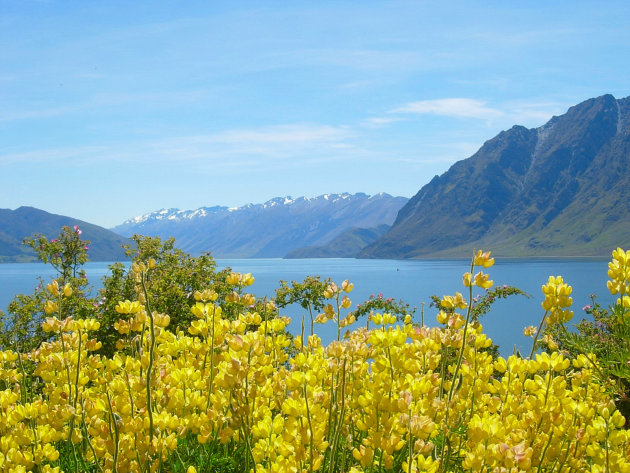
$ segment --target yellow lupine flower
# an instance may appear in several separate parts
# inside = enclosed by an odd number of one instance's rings
[[[121,301],[116,305],[115,309],[117,313],[124,314],[134,314],[139,311],[143,309],[142,305],[137,301],[133,301],[125,300],[126,301]]]
[[[59,283],[56,279],[51,281],[51,283],[47,284],[46,287],[49,293],[56,297],[60,295],[59,287]]]
[[[48,300],[46,302],[44,306],[44,310],[46,314],[50,314],[58,311],[58,305],[56,302]]]
[[[473,259],[473,264],[476,266],[481,266],[485,268],[488,268],[494,265],[494,258],[490,258],[491,251],[486,252],[482,252],[482,250],[478,250]]]
[[[98,325],[96,321],[47,318],[45,327],[60,334],[27,356],[41,382],[39,399],[23,401],[19,387],[23,376],[16,368],[18,356],[8,350],[0,354],[0,392],[0,469],[26,471],[39,461],[41,471],[53,470],[42,464],[55,458],[54,444],[91,441],[85,460],[96,468],[111,472],[115,453],[114,428],[119,429],[117,471],[155,471],[175,453],[179,437],[195,438],[200,444],[218,440],[230,450],[249,444],[258,463],[249,467],[258,472],[302,471],[320,467],[334,455],[347,460],[346,471],[379,471],[394,466],[417,472],[438,472],[444,459],[441,446],[458,465],[445,464],[443,470],[512,472],[517,471],[604,471],[625,473],[630,467],[626,454],[630,447],[630,437],[623,428],[625,421],[593,374],[594,355],[577,357],[572,366],[568,357],[558,353],[540,353],[533,361],[516,356],[494,359],[486,349],[491,343],[479,324],[469,325],[465,341],[461,329],[463,317],[455,313],[441,312],[445,328],[412,327],[410,317],[398,326],[394,314],[373,314],[376,329],[362,327],[349,333],[347,338],[324,347],[317,335],[309,336],[306,348],[296,336],[298,351],[287,350],[292,339],[284,333],[289,318],[246,312],[229,321],[222,318],[221,307],[200,296],[190,311],[196,316],[187,333],[158,327],[154,341],[143,322],[146,312],[140,308],[126,323],[140,330],[130,342],[136,349],[107,358],[90,352],[89,331]],[[571,297],[556,277],[547,294],[561,310]],[[453,310],[467,307],[461,294],[446,299]],[[151,384],[147,392],[150,341],[155,343]],[[155,434],[150,440],[147,394],[151,396]],[[341,304],[344,284],[331,293]],[[332,306],[324,311],[324,318],[340,316]],[[121,304],[122,313],[131,313],[131,302]],[[491,258],[480,252],[478,267]],[[456,371],[456,354],[461,352],[461,367]],[[129,348],[129,336],[121,346]],[[70,423],[76,424],[71,436]],[[161,315],[155,314],[157,326]]]
[[[474,279],[474,283],[475,285],[484,289],[487,289],[493,286],[493,281],[489,279],[489,275],[482,272],[478,272],[475,276]]]

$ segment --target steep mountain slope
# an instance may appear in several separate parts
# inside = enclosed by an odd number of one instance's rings
[[[83,232],[82,238],[91,242],[88,252],[91,261],[119,261],[129,259],[125,256],[122,245],[130,243],[127,239],[101,227],[69,217],[53,214],[31,207],[21,207],[15,210],[0,209],[0,262],[16,262],[35,261],[36,257],[34,252],[22,244],[23,239],[36,233],[40,233],[50,238],[57,236],[61,230],[62,226],[71,226],[78,225]]]
[[[135,233],[145,235],[176,238],[178,246],[189,253],[196,254],[209,251],[216,257],[254,258],[259,257],[282,257],[294,249],[306,246],[316,246],[325,244],[350,227],[373,227],[380,224],[392,224],[398,211],[409,199],[402,197],[394,197],[383,193],[371,196],[361,193],[328,194],[309,199],[302,197],[295,199],[288,197],[279,197],[262,204],[250,204],[239,208],[207,207],[191,211],[183,211],[175,209],[162,210],[126,221],[111,230],[128,237]]]
[[[501,255],[522,256],[529,255],[608,256],[613,247],[630,244],[630,98],[616,100],[612,95],[605,95],[571,107],[563,116],[555,117],[540,128],[532,129],[516,126],[488,141],[472,157],[456,163],[443,175],[435,177],[426,185],[402,208],[389,232],[361,252],[359,257],[408,258],[428,256],[468,256],[474,248],[488,248]]]
[[[326,244],[321,246],[311,246],[297,249],[288,253],[285,257],[289,259],[296,258],[353,258],[364,248],[369,244],[375,241],[387,231],[390,227],[386,223],[370,229],[353,227],[345,231]]]

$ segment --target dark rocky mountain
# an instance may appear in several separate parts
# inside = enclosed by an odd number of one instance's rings
[[[375,241],[387,231],[391,226],[383,224],[370,229],[353,227],[345,231],[323,246],[314,246],[299,248],[288,253],[285,258],[289,259],[296,258],[355,258],[358,253],[369,244]]]
[[[82,238],[91,241],[88,252],[91,261],[120,261],[128,259],[125,255],[122,245],[130,243],[128,239],[122,237],[104,228],[79,220],[70,217],[53,214],[31,207],[21,207],[15,210],[0,209],[0,262],[23,262],[36,261],[35,252],[22,244],[23,239],[37,233],[42,234],[49,238],[54,238],[59,234],[63,226],[73,226],[78,225],[82,231]]]
[[[371,196],[362,193],[352,194],[324,194],[314,198],[279,197],[262,204],[249,204],[239,208],[216,207],[206,207],[195,210],[164,209],[126,221],[112,230],[124,236],[139,234],[150,236],[175,237],[178,247],[192,254],[209,252],[215,257],[238,258],[282,257],[292,250],[303,247],[324,245],[349,228],[354,227],[370,228],[382,224],[391,225],[400,209],[409,200],[404,197],[394,197],[383,193]]]
[[[532,129],[516,126],[488,141],[470,158],[457,162],[444,175],[434,177],[400,211],[392,227],[385,235],[362,251],[359,257],[396,258],[413,258],[431,256],[469,256],[474,248],[491,249],[494,254],[508,256],[609,256],[612,249],[618,246],[630,247],[630,97],[618,100],[609,94],[573,106],[562,116],[554,117],[540,128]]]

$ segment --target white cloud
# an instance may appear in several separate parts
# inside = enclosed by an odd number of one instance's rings
[[[488,107],[484,101],[465,98],[446,98],[444,99],[427,100],[408,103],[404,105],[389,111],[389,113],[396,114],[430,114],[466,118],[472,118],[488,120],[502,117],[504,112],[495,108]]]
[[[301,159],[318,159],[343,154],[355,149],[351,139],[356,135],[346,127],[311,124],[291,124],[249,129],[232,129],[203,135],[183,136],[133,142],[103,144],[92,146],[81,146],[13,152],[0,154],[0,163],[25,162],[41,163],[50,162],[73,163],[77,165],[116,161],[141,163],[152,162],[172,163],[197,160],[222,166],[243,166],[257,163],[267,165],[275,161],[283,161],[290,158]]]
[[[343,127],[336,127],[324,125],[284,125],[265,127],[260,129],[248,130],[230,130],[209,135],[201,138],[202,141],[221,143],[241,144],[245,143],[252,144],[276,144],[281,145],[305,143],[320,142],[334,142],[341,141],[347,138],[350,134],[349,130]]]
[[[389,117],[373,117],[363,120],[363,124],[369,127],[380,127],[396,122],[403,120],[401,117]]]
[[[564,113],[571,104],[562,104],[555,102],[511,102],[504,107],[509,111],[509,117],[516,123],[528,126],[533,126],[537,127],[542,125],[548,121],[554,115],[560,115]]]
[[[194,90],[176,90],[153,93],[112,93],[96,94],[84,100],[69,105],[49,106],[41,105],[37,107],[26,108],[22,106],[6,107],[0,111],[0,122],[10,122],[35,119],[43,119],[61,116],[76,115],[90,113],[98,113],[103,109],[126,106],[135,106],[139,104],[145,107],[171,107],[175,104],[183,104],[192,103],[202,100],[208,96],[209,92],[205,90],[196,89]]]

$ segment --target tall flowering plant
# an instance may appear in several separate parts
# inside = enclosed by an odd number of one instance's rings
[[[556,325],[549,328],[545,334],[547,344],[553,349],[560,349],[574,356],[590,354],[588,359],[596,368],[596,372],[613,397],[619,409],[626,417],[630,417],[630,251],[617,248],[612,253],[612,258],[608,265],[608,277],[607,286],[611,294],[618,297],[611,306],[605,307],[598,303],[595,295],[591,295],[591,303],[581,309],[587,316],[576,325],[576,331],[568,331],[562,322],[566,322],[574,312],[568,310],[570,303],[569,292],[566,288],[563,295],[559,294],[554,303],[556,307]]]

